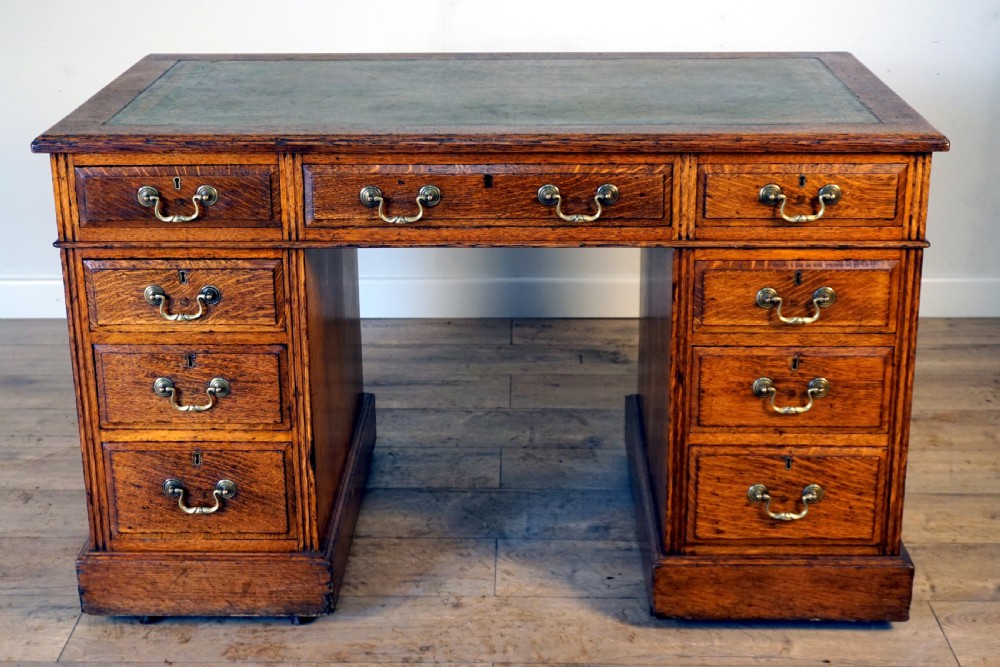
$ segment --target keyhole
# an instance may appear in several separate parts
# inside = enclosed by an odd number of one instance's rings
[[[181,284],[187,284],[188,280],[188,274],[186,270],[178,270],[178,279]]]
[[[799,368],[800,362],[799,355],[794,355],[791,361],[791,370],[796,372]]]
[[[799,186],[800,187],[805,187],[806,183],[806,176],[804,175],[800,175],[798,180]]]
[[[175,190],[180,190],[181,188],[181,181],[180,177],[173,177],[173,183]]]
[[[802,271],[796,271],[794,277],[794,284],[797,286],[802,284]]]
[[[201,452],[196,450],[192,454],[192,464],[196,467],[201,466],[203,461],[203,457]]]
[[[493,176],[489,174],[485,174],[483,177],[484,183],[484,188],[488,189],[493,187]]]
[[[196,365],[196,354],[186,354],[185,357],[185,366],[188,368],[194,368]]]
[[[784,460],[785,464],[785,469],[789,471],[792,467],[792,457],[790,456],[783,456],[782,459]]]

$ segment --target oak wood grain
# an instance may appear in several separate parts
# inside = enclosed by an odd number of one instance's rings
[[[538,189],[545,184],[557,185],[562,196],[561,209],[566,214],[596,215],[597,209],[594,200],[596,189],[607,183],[615,185],[620,193],[619,200],[610,205],[604,204],[597,226],[670,226],[670,165],[591,168],[582,172],[580,165],[549,165],[529,167],[513,165],[453,165],[434,167],[417,164],[394,166],[331,166],[305,164],[306,225],[312,227],[335,226],[383,226],[375,208],[367,208],[359,200],[358,193],[366,186],[378,186],[386,200],[385,215],[414,215],[418,212],[414,200],[423,185],[435,185],[441,189],[441,202],[434,207],[425,207],[422,219],[411,227],[468,226],[471,219],[481,226],[504,225],[522,226],[526,225],[557,226],[580,224],[559,220],[553,207],[542,205],[537,198]]]
[[[179,225],[189,227],[272,226],[280,223],[280,199],[276,165],[251,165],[77,167],[75,175],[81,226],[111,224],[149,227]],[[160,193],[162,215],[192,215],[194,211],[193,198],[198,188],[203,185],[215,187],[219,194],[218,201],[210,205],[202,203],[197,220],[181,223],[165,223],[156,219],[152,208],[141,205],[136,198],[139,187],[152,186]]]
[[[84,612],[93,614],[155,616],[220,615],[274,615],[319,614],[327,612],[330,575],[330,563],[318,554],[238,554],[228,553],[206,554],[195,560],[185,553],[136,553],[125,557],[101,552],[83,552],[76,563]]]
[[[169,259],[148,258],[138,259],[88,259],[83,262],[88,298],[90,327],[121,330],[145,329],[159,332],[173,330],[186,333],[223,328],[228,330],[243,329],[283,330],[285,306],[283,264],[278,258],[208,260],[177,257]],[[195,320],[171,322],[161,317],[159,305],[151,305],[144,297],[144,290],[151,285],[160,286],[166,295],[166,313],[171,314],[195,315],[199,311],[198,297],[205,286],[216,287],[222,298],[217,303],[203,305],[203,314]]]
[[[694,380],[697,390],[692,419],[693,428],[710,429],[765,429],[775,432],[818,427],[831,431],[846,429],[885,431],[890,419],[887,403],[892,367],[890,359],[891,348],[798,348],[782,349],[770,347],[698,348],[694,349]],[[829,380],[830,390],[827,396],[815,398],[812,409],[801,414],[780,414],[772,408],[768,397],[759,398],[752,392],[754,381],[764,376],[774,382],[776,407],[805,407],[808,403],[807,386],[815,377]]]
[[[818,561],[814,558],[765,560],[683,557],[672,557],[662,560],[654,572],[654,613],[668,617],[685,619],[792,620],[901,621],[908,620],[910,612],[910,594],[913,577],[913,566],[905,551],[900,556],[877,559],[861,557],[831,557]],[[766,595],[756,596],[757,591],[767,591]],[[801,595],[804,590],[811,592],[808,596]]]
[[[817,332],[890,333],[895,330],[901,259],[900,254],[889,252],[883,254],[870,252],[824,253],[772,250],[757,258],[746,252],[699,251],[695,262],[694,307],[696,332],[768,331],[773,334],[796,333],[813,334]],[[797,325],[785,324],[779,319],[777,307],[763,308],[755,301],[758,290],[771,287],[781,299],[781,315],[788,318],[820,316],[815,322]],[[823,287],[834,289],[835,301],[828,307],[817,309],[812,303],[815,292]]]
[[[704,165],[704,206],[701,225],[712,225],[715,219],[726,220],[728,225],[745,224],[741,221],[780,218],[779,207],[762,203],[759,198],[761,188],[769,184],[776,184],[787,198],[786,215],[793,216],[798,214],[811,215],[819,213],[818,191],[826,184],[836,184],[842,191],[842,198],[836,203],[828,203],[816,228],[842,224],[839,220],[852,218],[852,226],[863,224],[860,220],[883,221],[875,224],[896,224],[898,195],[906,165],[861,165],[771,164],[754,162],[735,165]]]
[[[327,529],[343,479],[343,473],[349,457],[361,403],[363,383],[356,252],[353,248],[294,253],[297,269],[302,272],[298,282],[294,311],[298,333],[306,337],[299,354],[302,360],[299,398],[308,396],[309,404],[301,427],[309,428],[302,436],[306,455],[303,467],[311,469],[311,479],[307,487],[315,486],[316,529],[318,538]]]
[[[787,448],[777,450],[748,449],[737,453],[699,446],[692,452],[688,537],[690,544],[739,544],[740,553],[758,552],[775,553],[774,544],[786,549],[808,545],[814,549],[823,541],[823,553],[835,552],[828,545],[839,544],[874,545],[880,541],[880,524],[875,520],[884,511],[885,467],[884,452],[876,450],[864,451],[829,448],[824,450]],[[748,487],[764,483],[771,498],[770,512],[800,513],[806,510],[801,498],[807,485],[816,483],[825,491],[822,501],[808,505],[808,514],[798,521],[777,521],[767,516],[763,504],[751,502],[747,496]]]
[[[154,348],[138,346],[97,346],[94,351],[97,362],[102,427],[226,429],[238,425],[244,428],[288,429],[291,410],[288,404],[286,349],[280,346],[234,347],[163,346]],[[206,390],[213,378],[225,378],[232,387],[228,396],[215,398],[213,407],[204,411],[180,411],[171,406],[171,397],[161,397],[152,391],[154,380],[164,376],[174,382],[178,405],[208,405],[211,401]]]
[[[165,445],[132,443],[104,446],[111,474],[109,494],[113,509],[112,524],[113,548],[162,550],[173,548],[203,550],[288,550],[295,547],[297,505],[292,482],[293,465],[290,445],[253,445],[246,443],[186,443]],[[162,484],[168,479],[178,480],[184,487],[183,501],[187,507],[212,508],[215,504],[214,491],[219,480],[231,480],[236,486],[235,496],[221,501],[219,510],[210,514],[188,515],[178,508],[178,498],[165,495]]]
[[[884,242],[911,237],[905,228],[909,213],[907,205],[911,175],[909,171],[911,161],[908,155],[830,155],[801,153],[775,156],[742,156],[706,155],[699,159],[696,191],[698,199],[694,234],[697,239],[739,239],[751,232],[760,239],[805,241],[826,237],[847,241],[880,240]],[[778,185],[787,198],[786,216],[820,214],[819,189],[828,184],[837,184],[845,194],[838,203],[826,205],[821,218],[812,221],[790,222],[780,217],[780,205],[772,206],[759,201],[760,189],[769,184]]]
[[[848,54],[505,54],[341,56],[148,56],[33,144],[51,158],[90,524],[90,544],[80,560],[85,605],[94,611],[176,609],[180,613],[320,613],[336,604],[375,438],[373,397],[363,392],[356,246],[644,246],[640,335],[608,351],[556,344],[545,334],[515,362],[515,326],[495,343],[464,346],[473,363],[415,335],[417,349],[397,346],[375,362],[368,382],[397,413],[437,408],[495,425],[516,424],[518,411],[535,419],[530,435],[509,447],[499,435],[481,479],[504,485],[503,451],[512,450],[505,489],[426,489],[451,478],[390,461],[469,460],[475,447],[454,448],[438,428],[424,443],[406,442],[376,462],[383,484],[402,486],[406,467],[424,479],[416,489],[378,488],[368,501],[400,537],[438,537],[449,528],[474,539],[627,539],[632,526],[619,506],[621,479],[598,481],[584,470],[543,473],[556,460],[610,459],[574,426],[555,440],[587,451],[531,457],[519,447],[551,435],[557,424],[538,427],[538,409],[558,406],[565,425],[575,411],[609,409],[640,388],[626,423],[632,456],[654,608],[667,603],[657,570],[671,567],[680,587],[704,598],[676,616],[758,618],[757,602],[739,604],[690,577],[704,566],[740,583],[745,597],[757,600],[774,585],[783,564],[807,593],[816,592],[821,618],[903,618],[912,573],[900,543],[930,151],[948,149],[947,140]],[[712,546],[711,529],[734,535],[747,527],[713,513],[735,481],[771,462],[779,449],[805,461],[799,468],[834,478],[835,495],[775,551],[756,533],[745,547]],[[147,490],[195,446],[212,455],[194,475],[200,489],[220,474],[254,473],[274,492],[234,532],[285,537],[232,539],[228,556],[198,548],[213,538],[169,530]],[[833,283],[844,296],[820,326],[790,331],[774,324],[773,312],[747,307],[742,291],[762,279],[777,285],[790,313],[809,309],[814,282]],[[165,326],[135,297],[144,283],[167,282],[173,309],[191,310],[197,283],[228,267],[222,305],[194,327]],[[387,224],[357,200],[362,185],[382,187],[390,214],[410,213],[417,188],[434,180],[444,199],[415,224]],[[844,197],[813,222],[783,222],[757,198],[762,184],[780,184],[794,213],[813,211],[819,186],[840,184]],[[169,215],[192,208],[193,190],[202,182],[219,188],[221,199],[189,223],[160,222],[134,198],[139,185],[155,185]],[[538,187],[547,181],[562,189],[568,214],[595,212],[593,189],[614,182],[622,194],[595,222],[564,222],[536,200]],[[262,552],[277,545],[288,550],[285,572],[313,572],[309,584],[286,597],[250,590],[250,577],[282,559]],[[778,405],[802,405],[808,379],[827,376],[832,390],[802,415],[778,415],[750,390],[756,377],[772,377]],[[139,589],[184,576],[181,557],[191,556],[198,574],[153,605],[139,600]],[[210,409],[183,413],[150,390],[156,376],[174,380],[182,404]],[[768,618],[806,618],[805,604],[787,594]],[[137,554],[143,517],[168,552]],[[973,402],[959,388],[946,399],[981,413],[995,397],[987,389]],[[3,409],[35,411],[29,427],[52,408],[24,394]],[[253,557],[234,580],[213,588],[210,575],[230,576],[240,550]],[[215,375],[231,380],[232,393],[217,400],[203,390]],[[776,502],[791,501],[785,486],[803,484],[796,469],[781,478]],[[837,576],[852,590],[843,609],[832,609]],[[568,494],[559,500],[540,487],[545,476]],[[603,504],[595,524],[583,518],[594,501]],[[837,511],[826,528],[810,533],[832,506]],[[391,519],[390,499],[409,504]],[[944,386],[959,384],[948,372],[936,371]],[[780,80],[782,95],[762,94]],[[248,600],[227,601],[239,589]]]

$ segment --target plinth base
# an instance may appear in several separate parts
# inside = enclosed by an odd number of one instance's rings
[[[729,556],[694,556],[666,553],[652,492],[638,396],[628,396],[626,400],[626,445],[630,464],[631,480],[652,614],[662,617],[695,620],[770,620],[903,621],[908,620],[914,570],[912,562],[902,545],[898,556],[783,556],[746,558]]]

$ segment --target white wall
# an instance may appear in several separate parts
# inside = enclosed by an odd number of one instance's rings
[[[436,0],[171,0],[167,2],[50,0],[0,1],[0,317],[63,316],[50,179],[47,157],[28,153],[29,142],[145,54],[154,52],[721,51],[847,50],[855,54],[953,141],[953,152],[936,156],[928,228],[933,247],[925,259],[924,316],[1000,316],[1000,186],[1000,12],[998,0],[842,0],[658,2],[654,1]],[[369,316],[629,316],[637,313],[636,251],[627,249],[590,250],[440,249],[432,250],[364,250],[361,258],[363,314]]]

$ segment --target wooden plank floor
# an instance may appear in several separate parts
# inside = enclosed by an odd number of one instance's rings
[[[660,621],[649,617],[642,583],[621,433],[623,395],[635,391],[636,321],[398,320],[365,322],[366,386],[377,395],[379,440],[338,612],[298,628],[280,619],[170,619],[145,627],[132,619],[79,615],[72,561],[86,534],[84,504],[64,322],[0,320],[0,495],[8,505],[0,515],[0,662],[23,664],[321,664],[382,665],[420,662],[456,665],[814,665],[971,666],[1000,664],[1000,320],[929,320],[922,322],[904,534],[918,571],[910,622],[894,624],[718,624]]]

